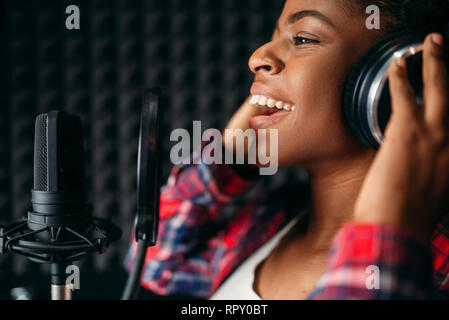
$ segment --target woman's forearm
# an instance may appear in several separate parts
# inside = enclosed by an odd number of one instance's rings
[[[321,277],[317,286],[307,299],[360,299],[364,300],[377,299],[433,299],[438,297],[438,293],[434,288],[432,282],[432,257],[430,247],[430,241],[409,229],[388,225],[353,223],[347,223],[334,239],[325,274]]]

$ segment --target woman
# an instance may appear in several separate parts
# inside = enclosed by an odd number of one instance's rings
[[[278,163],[280,167],[299,167],[307,169],[310,179],[310,195],[305,187],[289,187],[281,192],[244,198],[256,181],[254,167],[241,165],[187,165],[174,168],[161,196],[159,245],[148,250],[142,285],[159,294],[184,294],[207,298],[248,299],[374,299],[447,297],[449,290],[449,223],[448,219],[449,161],[448,77],[443,58],[443,33],[448,29],[449,1],[363,1],[287,0],[271,40],[252,55],[248,64],[255,77],[251,92],[253,98],[246,101],[229,122],[227,128],[277,129],[279,138]],[[369,48],[386,34],[411,28],[429,33],[424,46],[424,109],[418,109],[415,96],[407,79],[404,59],[395,61],[389,71],[393,113],[385,133],[384,143],[378,152],[362,144],[351,132],[342,114],[342,94],[346,77],[351,69]],[[381,30],[366,29],[366,6],[375,4],[381,9]],[[259,104],[282,103],[289,111],[272,118],[260,117],[267,109]],[[135,250],[134,242],[125,263],[130,267]],[[239,207],[231,215],[223,209],[230,204]]]

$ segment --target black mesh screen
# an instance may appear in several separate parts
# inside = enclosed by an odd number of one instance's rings
[[[172,166],[169,160],[169,151],[172,145],[168,133],[177,128],[184,128],[192,132],[192,121],[201,119],[203,131],[209,128],[223,128],[233,113],[248,95],[253,76],[248,67],[248,60],[254,50],[270,39],[283,4],[281,0],[71,0],[2,0],[0,6],[0,18],[2,37],[0,52],[1,73],[0,154],[0,223],[5,224],[21,219],[29,207],[32,184],[34,119],[37,115],[53,109],[65,110],[79,115],[83,121],[85,141],[87,186],[95,215],[110,218],[122,228],[124,233],[121,240],[113,245],[104,255],[97,255],[80,262],[82,277],[91,274],[114,274],[123,271],[122,266],[134,217],[136,201],[136,166],[140,105],[143,89],[158,85],[166,95],[165,116],[162,129],[166,136],[162,143],[164,151],[162,158],[164,181]],[[31,262],[23,257],[0,256],[0,280],[32,273],[47,275],[48,268]],[[66,30],[65,25],[65,7],[72,4],[79,6],[81,19],[80,30]],[[274,179],[266,179],[264,189],[304,174],[300,172],[281,171]],[[109,282],[104,288],[113,286]]]
[[[48,186],[47,179],[47,114],[40,114],[36,119],[35,125],[34,144],[34,163],[33,172],[34,178],[33,189],[37,191],[46,191]]]

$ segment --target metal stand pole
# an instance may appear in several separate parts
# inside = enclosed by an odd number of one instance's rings
[[[72,288],[65,284],[65,263],[51,263],[51,300],[72,300]]]

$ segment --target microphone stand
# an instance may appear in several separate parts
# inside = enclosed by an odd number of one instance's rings
[[[72,300],[72,294],[73,288],[72,284],[66,286],[65,279],[65,275],[66,263],[52,263],[50,267],[51,269],[51,300]]]

